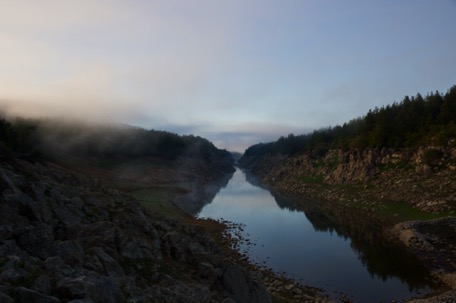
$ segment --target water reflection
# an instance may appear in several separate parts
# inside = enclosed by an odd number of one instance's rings
[[[204,206],[212,202],[214,198],[219,192],[219,191],[227,186],[234,173],[235,172],[231,172],[224,176],[224,177],[213,182],[208,183],[203,186],[199,184],[190,184],[189,192],[185,194],[180,195],[174,198],[173,202],[187,213],[193,216],[195,216],[200,213]]]
[[[421,292],[426,292],[433,288],[423,266],[411,255],[401,247],[386,241],[382,233],[381,223],[378,219],[354,212],[349,209],[315,201],[305,201],[267,190],[256,177],[244,172],[237,170],[229,182],[216,191],[208,191],[215,196],[209,204],[207,199],[197,207],[192,207],[200,217],[222,218],[235,222],[245,224],[245,232],[256,245],[245,245],[240,249],[245,249],[252,261],[263,263],[277,272],[285,272],[291,277],[310,285],[330,290],[344,292],[352,296],[355,302],[377,302],[406,299]]]
[[[384,222],[379,218],[366,213],[353,212],[353,209],[332,205],[324,202],[301,201],[297,198],[293,197],[287,197],[278,193],[272,193],[278,205],[283,209],[302,210],[316,231],[335,233],[339,236],[345,239],[350,239],[350,246],[358,255],[360,260],[371,275],[386,281],[390,278],[397,277],[403,282],[408,284],[411,289],[417,289],[426,287],[431,280],[423,264],[413,255],[408,252],[403,246],[388,240],[387,235],[384,235],[383,226]]]

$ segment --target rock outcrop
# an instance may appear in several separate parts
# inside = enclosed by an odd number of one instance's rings
[[[407,203],[424,211],[438,213],[436,212],[456,210],[456,150],[453,146],[453,142],[449,142],[447,147],[438,147],[432,146],[415,149],[406,149],[398,150],[383,148],[345,151],[341,150],[331,150],[319,155],[305,153],[288,157],[277,155],[267,155],[259,157],[246,157],[240,160],[240,164],[262,178],[264,182],[281,191],[311,197],[345,201],[345,195],[351,200],[378,201],[395,201]]]
[[[270,302],[270,298],[264,286],[244,268],[227,257],[200,226],[183,224],[163,218],[146,210],[129,196],[114,190],[101,187],[95,182],[51,165],[34,164],[0,154],[0,302],[214,302]]]

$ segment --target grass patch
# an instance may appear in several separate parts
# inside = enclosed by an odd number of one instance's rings
[[[174,187],[166,186],[156,186],[158,187],[141,188],[143,189],[135,190],[128,193],[138,200],[142,205],[151,210],[157,212],[170,218],[179,219],[184,218],[189,216],[187,214],[173,203],[172,200],[175,194],[181,193],[183,189]]]
[[[323,176],[321,175],[312,175],[308,176],[304,176],[299,178],[300,181],[304,183],[308,183],[319,184],[323,183]]]
[[[399,222],[415,220],[429,220],[434,219],[451,216],[451,213],[447,211],[436,214],[422,211],[409,205],[405,203],[397,202],[387,202],[383,203],[382,207],[378,209],[379,213],[393,218],[394,220]]]

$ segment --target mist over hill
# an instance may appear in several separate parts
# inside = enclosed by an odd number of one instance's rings
[[[0,143],[3,148],[23,158],[35,161],[50,161],[72,168],[80,169],[87,168],[114,172],[120,177],[128,174],[131,179],[141,179],[145,175],[156,180],[162,178],[180,180],[196,180],[207,181],[216,179],[233,170],[232,166],[233,160],[231,154],[227,151],[216,148],[210,141],[201,137],[191,135],[181,136],[167,131],[151,130],[125,125],[87,123],[73,120],[8,118],[4,116],[0,121]],[[168,174],[157,172],[145,172],[145,167],[162,168],[168,168]],[[133,167],[141,168],[133,172]],[[127,164],[128,168],[124,169]]]

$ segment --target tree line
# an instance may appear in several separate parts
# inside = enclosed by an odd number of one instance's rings
[[[12,152],[33,157],[52,157],[56,155],[69,155],[92,158],[114,159],[125,158],[154,157],[172,161],[182,156],[189,157],[198,157],[206,159],[213,157],[232,157],[228,151],[218,149],[208,140],[198,136],[190,135],[181,136],[170,132],[146,129],[128,126],[98,126],[47,119],[43,120],[24,119],[18,118],[14,119],[0,118],[0,146]]]
[[[425,145],[446,145],[450,139],[456,139],[456,84],[444,94],[437,91],[428,94],[424,97],[420,94],[411,97],[406,96],[402,101],[370,110],[365,116],[354,119],[342,125],[320,129],[308,134],[298,135],[291,134],[286,137],[282,137],[274,142],[257,144],[250,147],[245,151],[245,156],[260,156],[266,154],[277,154],[292,155],[302,151],[315,154],[325,153],[328,149],[345,149],[343,150],[370,148],[404,148],[409,147],[414,148]]]

